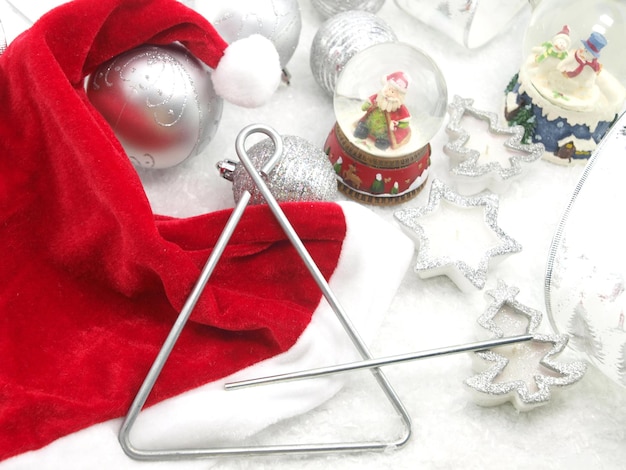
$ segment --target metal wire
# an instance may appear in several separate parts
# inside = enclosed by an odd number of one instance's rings
[[[132,444],[130,437],[133,425],[136,421],[175,344],[222,255],[250,199],[250,193],[246,191],[233,211],[186,302],[139,390],[121,426],[118,438],[124,451],[129,457],[139,460],[173,460],[196,459],[223,456],[247,456],[289,454],[305,454],[368,451],[384,451],[402,446],[407,443],[411,435],[411,419],[404,406],[386,378],[379,369],[372,369],[372,374],[399,416],[403,426],[400,436],[388,441],[377,441],[247,446],[172,449],[139,449]],[[236,140],[236,150],[244,166],[263,195],[271,210],[300,256],[360,354],[365,359],[372,359],[369,351],[300,239],[265,183],[264,179],[270,172],[283,153],[283,142],[279,134],[270,127],[262,125],[251,125],[242,130]],[[275,153],[259,172],[248,158],[245,148],[245,140],[254,133],[262,133],[271,138],[275,146]]]

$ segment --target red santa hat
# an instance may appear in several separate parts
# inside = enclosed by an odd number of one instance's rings
[[[570,32],[568,25],[564,25],[560,32],[558,33],[554,36],[553,40],[556,40],[562,38],[569,38]]]
[[[0,269],[0,469],[83,469],[140,468],[140,464],[125,457],[116,439],[122,419],[165,339],[231,213],[227,210],[185,219],[153,214],[140,179],[109,125],[87,99],[84,78],[106,60],[139,45],[180,42],[211,67],[220,65],[224,47],[207,21],[175,0],[74,0],[50,12],[12,42],[0,58],[0,134],[0,246],[4,248]],[[221,386],[232,374],[265,375],[356,359],[354,350],[278,223],[265,206],[248,207],[153,390],[131,438],[140,446],[211,446],[214,438],[236,440],[288,416],[305,411],[336,393],[342,382],[303,383],[296,389],[270,387],[244,394],[223,391]],[[359,328],[377,325],[414,252],[410,241],[357,204],[285,203],[284,209],[321,271]],[[372,238],[390,240],[383,248]]]
[[[409,83],[409,77],[405,72],[401,71],[397,71],[392,73],[385,76],[383,81],[400,91],[406,93]]]

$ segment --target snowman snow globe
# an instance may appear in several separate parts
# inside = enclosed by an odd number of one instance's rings
[[[334,167],[341,192],[361,202],[380,205],[398,204],[416,196],[427,179],[431,155],[430,140],[440,128],[445,115],[447,103],[447,87],[439,68],[429,56],[409,44],[390,42],[371,46],[355,54],[347,63],[337,79],[333,102],[336,121],[325,143],[325,151]]]
[[[581,0],[542,0],[534,11],[524,39],[524,58],[518,74],[513,77],[506,89],[505,117],[510,125],[522,125],[525,130],[524,143],[542,143],[545,148],[544,158],[555,163],[567,164],[579,162],[586,163],[593,151],[622,111],[626,97],[626,63],[622,59],[622,47],[626,42],[626,8],[623,2],[612,0],[597,1]]]

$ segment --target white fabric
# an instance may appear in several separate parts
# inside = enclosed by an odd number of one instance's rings
[[[310,410],[335,395],[347,380],[346,375],[335,375],[312,381],[303,381],[231,391],[224,390],[223,383],[296,371],[358,360],[359,356],[329,304],[324,298],[314,313],[313,319],[294,347],[282,354],[223,379],[165,401],[142,411],[131,434],[132,444],[141,449],[166,449],[190,447],[243,446],[243,439],[274,423]],[[343,206],[348,228],[338,265],[329,286],[365,341],[370,341],[374,338],[412,256],[413,244],[401,232],[367,209],[346,201]],[[142,463],[131,460],[123,452],[117,441],[121,420],[117,419],[96,425],[60,439],[44,448],[8,460],[0,464],[0,470],[34,469],[43,470],[125,469],[144,468]],[[207,468],[207,461],[193,464],[171,464],[165,468]],[[388,244],[378,244],[379,239],[388,240]],[[383,278],[379,274],[380,268],[387,274]]]

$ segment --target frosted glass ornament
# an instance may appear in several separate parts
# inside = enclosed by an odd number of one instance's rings
[[[619,212],[612,212],[606,207],[619,207],[625,198],[623,175],[626,170],[626,117],[624,113],[597,148],[584,171],[567,207],[553,239],[549,255],[545,286],[547,312],[553,327],[556,331],[570,335],[569,346],[617,383],[626,386],[626,253],[622,247],[625,234],[623,219]]]
[[[201,152],[215,135],[221,118],[223,102],[213,89],[208,69],[182,46],[156,46],[146,45],[128,51],[99,66],[89,78],[86,88],[89,100],[109,123],[134,166],[157,169],[172,167]]]

